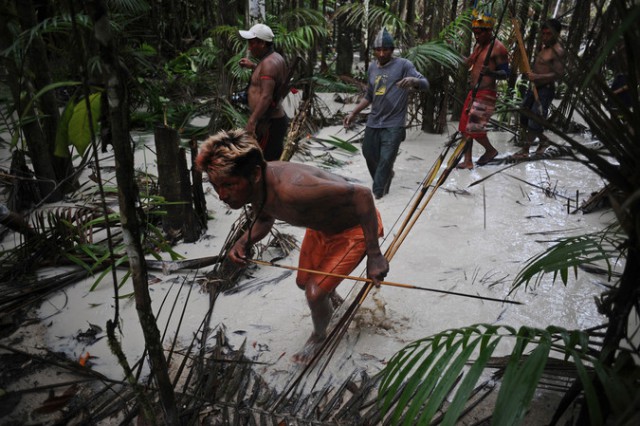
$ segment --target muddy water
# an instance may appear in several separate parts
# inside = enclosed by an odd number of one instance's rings
[[[548,247],[554,238],[597,231],[614,220],[610,213],[567,214],[567,196],[575,206],[576,191],[581,200],[602,187],[602,182],[593,172],[576,162],[552,160],[521,163],[475,186],[468,186],[506,166],[489,166],[453,172],[425,209],[393,259],[387,280],[418,286],[521,301],[523,305],[512,305],[384,286],[367,299],[324,374],[330,380],[362,367],[375,374],[397,350],[409,342],[447,329],[480,323],[522,325],[544,328],[551,324],[571,329],[592,327],[603,321],[592,300],[602,291],[601,278],[582,272],[566,286],[546,275],[535,284],[509,295],[513,279],[528,259]],[[275,384],[284,384],[296,368],[289,358],[303,346],[311,330],[311,321],[303,292],[298,289],[293,274],[274,268],[261,267],[253,270],[246,292],[218,297],[211,326],[225,326],[232,345],[239,346],[246,338],[249,356],[268,364],[258,369]],[[90,323],[102,326],[113,314],[113,296],[110,284],[100,285],[97,291],[88,292],[89,282],[84,282],[54,297],[42,306],[40,316],[52,322],[44,341],[55,350],[62,350],[75,357],[90,351],[94,368],[114,378],[121,375],[103,339],[90,345],[77,340],[78,332],[87,329]],[[415,193],[426,173],[442,150],[448,137],[411,132],[398,153],[391,193],[376,203],[387,229],[383,251],[395,236]],[[177,334],[186,345],[201,322],[208,305],[208,298],[193,281],[204,274],[193,272],[167,276],[154,272],[151,293],[158,311],[158,328],[167,330],[166,341]],[[210,191],[207,201],[210,212],[215,218],[209,225],[208,236],[195,244],[177,246],[177,251],[188,257],[201,257],[217,254],[237,213],[228,211]],[[143,344],[132,300],[121,300],[124,352],[134,361],[142,352]],[[346,162],[336,172],[368,186],[370,179],[361,155],[348,156],[333,152],[334,156]],[[509,141],[509,133],[492,133],[490,137],[502,155],[517,150]],[[344,282],[338,292],[349,301],[361,284]],[[277,223],[278,230],[301,239],[304,230]],[[330,127],[322,132],[347,138],[352,135]],[[299,253],[295,252],[280,263],[295,265]],[[181,310],[186,305],[186,313],[180,330],[176,332]],[[169,307],[175,298],[179,300],[173,313]],[[121,289],[122,295],[131,292],[130,284]],[[483,152],[476,144],[475,159]],[[163,298],[168,292],[167,303],[160,309]]]

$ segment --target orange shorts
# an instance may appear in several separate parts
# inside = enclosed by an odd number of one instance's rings
[[[334,235],[329,235],[315,230],[307,229],[301,246],[299,261],[299,267],[301,268],[333,273],[341,275],[349,275],[358,265],[366,255],[366,248],[363,228],[359,225]],[[298,270],[297,279],[298,286],[303,289],[307,283],[314,282],[324,291],[329,294],[340,284],[342,278],[321,275]],[[382,237],[385,233],[379,211],[376,211],[378,222],[378,237]]]
[[[497,92],[493,90],[478,90],[472,104],[471,104],[472,91],[470,91],[465,101],[459,123],[459,130],[464,135],[470,138],[474,139],[485,136],[487,132],[486,126],[495,110]]]

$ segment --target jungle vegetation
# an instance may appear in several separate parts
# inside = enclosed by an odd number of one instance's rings
[[[88,404],[92,409],[67,412],[67,419],[83,417],[89,424],[125,410],[124,423],[139,415],[154,424],[195,424],[206,407],[216,407],[222,418],[252,425],[256,418],[334,424],[455,424],[478,389],[478,378],[487,370],[499,371],[500,391],[490,423],[504,425],[520,424],[544,372],[561,364],[572,380],[556,410],[555,422],[572,410],[571,424],[638,424],[640,409],[638,322],[640,270],[640,166],[638,82],[640,75],[640,5],[634,0],[495,0],[490,2],[381,0],[264,0],[264,17],[257,2],[234,0],[88,0],[84,1],[0,0],[0,146],[11,153],[11,167],[1,169],[4,198],[13,211],[25,212],[42,236],[1,254],[2,314],[12,314],[37,303],[53,291],[92,273],[107,282],[110,273],[118,300],[117,266],[127,265],[145,338],[153,383],[140,376],[139,366],[130,366],[118,346],[118,307],[107,327],[110,343],[127,374],[128,383],[119,383],[119,403],[106,403],[96,394]],[[254,389],[234,382],[232,377],[247,377],[215,357],[197,356],[182,388],[168,372],[168,357],[165,352],[149,299],[145,256],[161,251],[171,252],[171,238],[159,229],[166,202],[154,192],[154,179],[135,169],[132,132],[161,126],[175,130],[182,141],[198,142],[214,131],[243,125],[244,112],[229,99],[248,82],[249,74],[237,66],[246,46],[236,32],[259,20],[271,26],[276,34],[275,47],[291,63],[300,58],[292,79],[303,94],[304,131],[289,132],[289,144],[338,117],[327,117],[314,93],[328,91],[359,93],[371,52],[371,43],[376,31],[385,26],[398,42],[399,54],[411,59],[431,83],[430,93],[415,97],[410,124],[428,132],[441,133],[447,120],[458,117],[467,87],[461,62],[471,49],[470,12],[474,5],[501,17],[496,34],[506,45],[513,46],[513,19],[522,29],[529,59],[535,56],[540,22],[553,15],[564,23],[563,43],[569,55],[560,104],[546,125],[577,152],[577,159],[596,172],[611,187],[611,204],[618,221],[602,233],[558,240],[554,247],[532,259],[513,283],[513,290],[531,285],[542,274],[554,274],[554,280],[568,286],[581,265],[605,265],[609,287],[596,302],[608,321],[591,330],[539,329],[477,324],[428,336],[400,350],[381,375],[370,381],[374,410],[313,411],[301,418],[294,403],[260,405],[258,378],[253,377]],[[502,86],[501,124],[512,127],[523,87],[516,71]],[[32,281],[35,266],[68,263],[81,269],[46,282],[33,283],[27,296],[15,286]],[[579,114],[609,154],[583,147],[573,136],[572,115]],[[102,185],[98,152],[114,150],[117,185]],[[41,213],[48,203],[86,198],[89,192],[99,194],[83,209],[64,208]],[[626,104],[614,95],[610,83],[617,75],[625,76],[631,100]],[[514,340],[513,351],[499,367],[493,354],[504,340]],[[96,172],[97,187],[87,188],[77,177],[89,168]],[[207,127],[189,124],[194,116],[210,117]],[[106,198],[118,197],[119,213],[108,210]],[[614,258],[625,264],[621,274],[615,275],[610,266]],[[510,60],[515,70],[524,59],[515,55]],[[90,237],[100,231],[106,235],[98,241]]]

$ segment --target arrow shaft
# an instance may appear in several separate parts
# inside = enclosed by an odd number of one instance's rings
[[[380,281],[381,285],[397,287],[418,290],[433,292],[457,296],[466,297],[489,301],[513,304],[523,304],[520,302],[470,294],[417,286],[413,285],[387,281]],[[336,274],[334,273],[315,270],[268,262],[254,259],[250,259],[249,261],[256,264],[264,266],[270,266],[295,271],[299,271],[321,275],[353,280],[361,282],[371,283],[372,279],[355,276]]]

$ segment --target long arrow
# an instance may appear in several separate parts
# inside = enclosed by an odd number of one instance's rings
[[[511,304],[522,305],[521,302],[488,297],[477,295],[451,291],[424,287],[388,281],[379,281],[381,285],[397,287],[418,290],[433,292],[451,295],[478,299],[488,301],[498,302]],[[270,266],[295,271],[300,271],[320,275],[346,279],[363,282],[372,283],[372,279],[355,276],[343,275],[329,272],[325,272],[304,268],[268,262],[254,259],[250,259],[249,261],[259,265]]]

